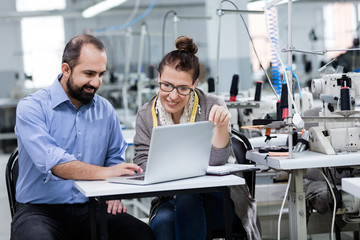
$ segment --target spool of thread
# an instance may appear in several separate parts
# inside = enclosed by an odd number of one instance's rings
[[[210,79],[209,77],[207,81],[208,83],[208,91],[209,93],[214,92],[215,92],[215,82],[214,78],[210,77]]]
[[[261,97],[263,82],[261,81],[257,81],[256,86],[255,92],[254,101],[261,101]]]
[[[340,91],[340,98],[341,110],[351,110],[352,108],[351,104],[350,89],[349,87],[342,87]]]
[[[283,108],[282,111],[282,120],[286,118],[289,114],[288,108]]]
[[[236,99],[238,92],[238,88],[239,76],[238,74],[234,74],[232,80],[230,91],[230,102],[232,102],[236,101]]]
[[[285,119],[288,115],[288,93],[287,84],[285,83],[286,84],[282,84],[281,93],[280,104],[280,108],[282,112],[282,116],[281,120]]]
[[[150,64],[152,65],[149,65],[148,72],[149,70],[149,79],[151,79],[151,80],[155,78],[155,69],[154,65]]]
[[[280,107],[280,100],[278,100],[276,104],[276,109],[277,117],[277,121],[281,121],[282,119],[282,109]]]

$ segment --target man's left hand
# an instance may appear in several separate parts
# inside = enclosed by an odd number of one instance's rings
[[[118,213],[126,212],[127,210],[125,205],[119,200],[108,200],[110,201],[106,201],[107,205],[108,205],[107,212],[110,214],[116,215]]]

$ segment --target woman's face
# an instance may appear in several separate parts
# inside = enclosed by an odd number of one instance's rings
[[[186,96],[181,95],[178,93],[176,87],[170,92],[166,92],[160,89],[159,92],[159,98],[163,106],[167,112],[173,114],[173,118],[176,116],[180,117],[183,111],[185,106],[189,100],[190,94]],[[164,83],[169,83],[175,86],[175,87],[180,86],[189,88],[194,89],[197,81],[192,85],[192,76],[191,72],[179,71],[175,70],[172,66],[165,66],[162,73],[158,75],[158,79],[159,83],[163,82]]]

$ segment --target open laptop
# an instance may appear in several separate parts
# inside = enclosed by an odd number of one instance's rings
[[[210,122],[199,122],[155,127],[152,131],[152,135],[148,157],[146,172],[141,176],[137,175],[133,176],[126,176],[107,178],[107,182],[137,184],[150,184],[181,179],[205,175],[209,161],[210,154],[211,150],[213,130],[214,125]]]

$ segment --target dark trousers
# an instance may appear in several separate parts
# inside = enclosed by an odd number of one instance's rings
[[[19,207],[13,218],[11,225],[11,240],[67,240],[88,240],[91,238],[90,231],[90,217],[88,204],[61,204],[57,205],[49,204],[19,204]],[[126,213],[122,213],[116,215],[106,214],[107,220],[109,239],[154,239],[153,234],[149,226],[145,223]]]

